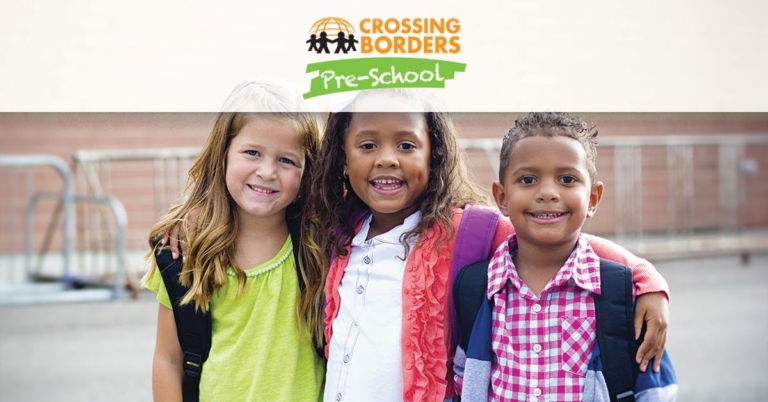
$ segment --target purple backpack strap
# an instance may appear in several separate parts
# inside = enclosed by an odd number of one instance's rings
[[[498,209],[479,205],[467,205],[464,209],[458,230],[452,260],[449,288],[449,298],[451,305],[451,322],[454,340],[459,332],[453,294],[453,283],[460,270],[465,266],[489,259],[500,213]]]

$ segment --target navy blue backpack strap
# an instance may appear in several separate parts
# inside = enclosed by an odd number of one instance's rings
[[[451,316],[452,334],[461,334],[457,317],[457,310],[458,306],[455,302],[456,298],[453,294],[458,273],[464,267],[476,262],[488,260],[491,252],[492,244],[499,218],[500,212],[495,208],[477,205],[467,205],[464,209],[457,233],[452,259],[450,283],[455,285],[449,285],[449,301],[454,303],[450,311]],[[461,339],[461,335],[454,335],[454,339]],[[474,318],[470,323],[469,330],[472,326]]]
[[[183,261],[173,259],[170,250],[160,250],[154,255],[171,302],[173,307],[173,312],[177,330],[178,339],[183,353],[183,366],[184,374],[182,388],[184,402],[199,402],[199,385],[203,364],[207,359],[211,345],[211,335],[212,331],[210,309],[208,313],[196,312],[194,302],[182,306],[180,303],[188,289],[180,284],[179,277]]]
[[[303,291],[306,285],[299,269],[299,254],[298,254],[300,243],[300,221],[297,219],[292,219],[288,218],[290,219],[286,219],[288,229],[292,244],[293,253],[298,280],[300,290]]]
[[[465,352],[468,350],[468,346],[469,338],[479,311],[487,295],[487,282],[488,278],[487,273],[490,260],[487,260],[474,263],[463,268],[459,271],[453,284],[453,301],[456,312],[456,321],[458,328],[458,343]]]
[[[634,304],[632,294],[633,281],[631,269],[621,264],[605,259],[600,259],[601,295],[595,295],[594,299],[596,311],[597,337],[603,369],[602,373],[606,381],[611,401],[624,402],[631,402],[635,400],[633,391],[635,382],[639,371],[639,367],[634,358],[642,338],[636,342],[634,338]]]

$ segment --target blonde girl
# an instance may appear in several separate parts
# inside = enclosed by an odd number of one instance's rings
[[[315,343],[320,338],[323,271],[319,252],[292,242],[289,232],[299,227],[314,159],[319,143],[319,131],[316,118],[303,110],[299,96],[286,88],[265,82],[250,82],[239,85],[233,92],[215,122],[201,153],[190,171],[185,201],[174,208],[153,227],[149,236],[150,242],[178,225],[187,242],[185,258],[179,281],[189,289],[181,301],[203,312],[210,311],[212,319],[212,344],[208,360],[204,363],[199,386],[200,400],[275,401],[317,401],[320,395],[324,371],[322,358],[316,354]],[[156,294],[159,302],[156,346],[153,361],[153,393],[155,401],[182,401],[182,353],[177,336],[171,300],[156,268],[148,273],[143,283]],[[293,247],[298,248],[298,262],[294,259]]]

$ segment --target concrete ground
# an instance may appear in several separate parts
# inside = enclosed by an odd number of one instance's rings
[[[157,305],[151,294],[143,293],[139,299],[105,302],[11,306],[0,307],[0,401],[151,401],[151,362],[154,345],[155,323]],[[743,265],[737,256],[657,262],[657,267],[669,281],[672,290],[671,325],[668,334],[668,348],[676,365],[680,386],[679,401],[768,401],[768,261],[768,255],[754,255],[748,265]]]

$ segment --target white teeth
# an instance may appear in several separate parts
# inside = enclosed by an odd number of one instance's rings
[[[399,180],[395,179],[376,179],[371,182],[378,188],[387,191],[395,190],[401,187],[403,182]]]
[[[385,179],[381,180],[373,180],[373,182],[377,184],[388,185],[395,184],[399,184],[400,182],[399,180],[389,179]]]
[[[267,194],[270,194],[274,192],[275,191],[265,189],[263,188],[257,187],[250,185],[248,187],[256,192]]]
[[[534,218],[535,217],[538,219],[553,219],[558,217],[562,215],[562,213],[549,213],[547,214],[534,214]]]

